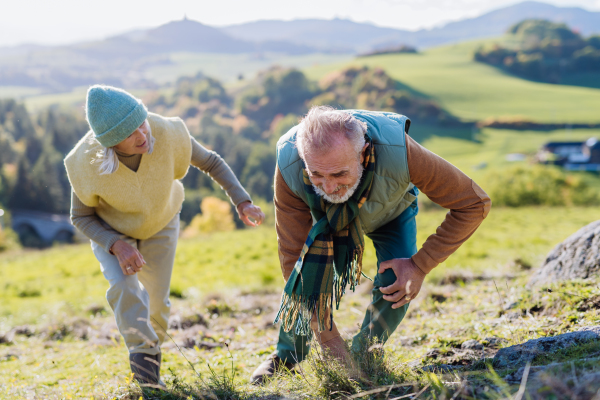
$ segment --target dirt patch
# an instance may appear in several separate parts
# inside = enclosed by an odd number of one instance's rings
[[[171,316],[169,320],[169,328],[172,329],[179,329],[177,330],[187,329],[197,325],[200,325],[206,327],[210,326],[209,325],[207,320],[202,314],[196,313],[195,314],[187,315],[176,314]]]
[[[499,279],[508,280],[515,279],[515,276],[510,274],[494,276],[490,275],[477,275],[466,273],[459,272],[455,273],[450,273],[442,278],[439,285],[451,285],[466,284],[471,282],[478,281],[501,280]]]
[[[450,296],[445,294],[439,293],[431,293],[430,296],[435,302],[442,303],[446,301]]]
[[[600,295],[596,295],[596,296],[591,297],[584,300],[581,303],[578,307],[577,310],[582,312],[600,309]]]

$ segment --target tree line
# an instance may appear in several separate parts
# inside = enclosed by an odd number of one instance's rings
[[[273,194],[272,181],[275,168],[275,145],[279,137],[298,122],[311,105],[329,104],[337,108],[356,108],[399,112],[421,122],[442,125],[455,125],[463,123],[430,100],[402,90],[401,84],[390,77],[381,69],[351,67],[333,73],[319,82],[310,81],[301,71],[293,69],[273,68],[262,72],[245,87],[227,90],[221,82],[201,74],[179,78],[171,88],[163,88],[149,93],[143,99],[149,111],[168,116],[179,116],[184,120],[192,136],[223,157],[253,197],[265,201],[271,201]],[[22,209],[56,213],[68,213],[70,205],[70,187],[63,164],[63,158],[89,129],[81,108],[69,109],[53,106],[35,114],[28,113],[24,105],[14,100],[0,100],[0,204],[10,209]],[[226,197],[216,183],[203,173],[192,168],[184,180],[186,199],[182,211],[182,219],[188,223],[199,213],[201,199],[208,196]]]
[[[590,72],[600,72],[600,34],[585,39],[578,33],[572,30],[565,24],[541,20],[529,19],[516,24],[508,29],[508,41],[505,45],[496,44],[486,47],[480,47],[474,54],[474,59],[506,70],[511,73],[529,79],[553,83],[559,83],[566,77],[572,74]]]

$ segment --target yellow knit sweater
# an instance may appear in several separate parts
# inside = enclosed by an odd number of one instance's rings
[[[100,148],[99,144],[89,144],[88,140],[93,133],[89,132],[64,159],[69,180],[74,191],[81,202],[90,207],[94,207],[97,215],[117,231],[136,239],[147,239],[161,230],[180,210],[184,197],[184,189],[179,179],[184,178],[190,164],[192,150],[189,133],[182,120],[178,118],[166,118],[149,112],[148,119],[155,142],[153,153],[143,155],[137,173],[121,165],[113,174],[99,175],[98,163],[90,163]]]

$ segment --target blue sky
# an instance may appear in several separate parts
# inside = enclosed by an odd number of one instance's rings
[[[98,39],[139,28],[157,26],[173,20],[179,20],[186,14],[188,18],[213,26],[221,26],[265,19],[280,19],[317,18],[330,19],[336,17],[371,23],[382,26],[414,30],[442,25],[447,22],[480,15],[485,12],[519,2],[521,0],[307,0],[297,1],[275,0],[180,0],[155,1],[151,0],[106,0],[93,2],[84,0],[21,0],[3,2],[0,14],[0,46],[10,46],[24,43],[63,44]],[[549,0],[545,2],[563,6],[578,6],[589,10],[600,11],[600,0]]]

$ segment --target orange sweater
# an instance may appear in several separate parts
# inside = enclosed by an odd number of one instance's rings
[[[434,202],[450,210],[445,219],[437,229],[426,241],[418,252],[411,258],[423,272],[428,273],[458,249],[475,231],[489,212],[491,205],[490,197],[472,180],[452,164],[421,146],[406,134],[408,166],[411,182]],[[283,179],[278,168],[275,173],[275,191],[274,202],[280,261],[283,274],[286,281],[291,273],[310,230],[312,225],[312,219],[308,205],[291,191]]]

